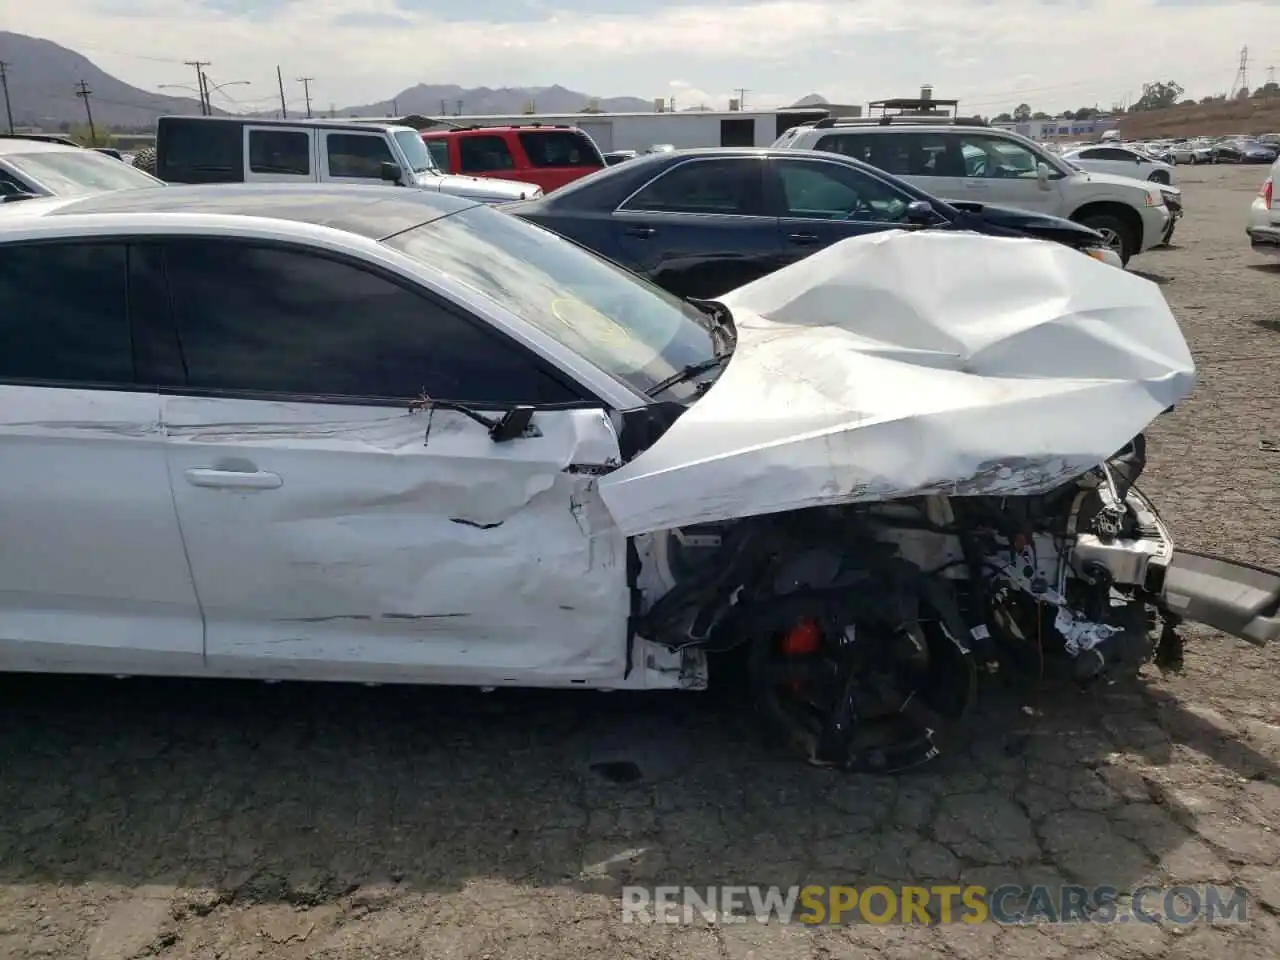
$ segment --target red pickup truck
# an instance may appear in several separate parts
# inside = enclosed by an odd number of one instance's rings
[[[483,127],[424,131],[421,135],[437,166],[448,173],[516,180],[537,184],[546,193],[607,166],[595,142],[583,131],[574,127],[534,123],[530,125]]]

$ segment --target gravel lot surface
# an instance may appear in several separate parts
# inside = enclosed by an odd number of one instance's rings
[[[740,708],[716,696],[571,695],[0,677],[0,958],[267,958],[370,960],[377,958],[870,958],[1275,958],[1280,951],[1280,650],[1260,651],[1202,632],[1191,635],[1181,676],[1149,675],[1138,689],[1042,694],[1038,718],[995,703],[987,731],[970,748],[916,774],[889,779],[832,775],[768,754],[758,745]],[[1243,231],[1246,209],[1265,172],[1261,167],[1179,167],[1188,211],[1171,248],[1143,255],[1132,266],[1163,286],[1200,364],[1195,398],[1154,428],[1146,483],[1182,544],[1280,566],[1280,452],[1262,441],[1280,441],[1280,269],[1250,251]],[[621,925],[618,885],[802,882],[1106,883],[1125,891],[1145,883],[1241,883],[1252,892],[1245,925],[855,926],[822,929],[759,924]]]

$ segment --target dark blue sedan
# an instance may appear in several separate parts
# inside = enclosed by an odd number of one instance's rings
[[[502,209],[547,228],[641,274],[681,297],[714,298],[845,238],[890,229],[961,229],[1002,236],[1033,236],[1092,251],[1106,246],[1100,234],[1070,221],[1037,213],[983,204],[944,202],[866,163],[828,152],[761,149],[712,148],[648,154],[590,175],[538,199],[504,205]]]

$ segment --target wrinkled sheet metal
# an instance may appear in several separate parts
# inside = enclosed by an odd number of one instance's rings
[[[622,531],[629,535],[682,525],[837,503],[886,500],[925,493],[1023,495],[1045,492],[1107,458],[1194,388],[1194,365],[1182,333],[1157,285],[1051,242],[944,232],[893,231],[844,241],[722,297],[734,314],[740,336],[736,352],[712,388],[652,447],[600,482],[600,493]]]
[[[600,410],[540,411],[534,416],[535,438],[495,445],[485,427],[454,411],[430,410],[412,414],[387,408],[166,396],[163,400],[168,461],[179,522],[205,619],[207,665],[211,671],[322,679],[548,685],[613,679],[624,673],[629,608],[624,541],[595,497],[594,477],[577,471],[618,462],[614,427]],[[188,483],[187,470],[211,468],[273,472],[283,480],[279,489],[246,491],[210,489]]]

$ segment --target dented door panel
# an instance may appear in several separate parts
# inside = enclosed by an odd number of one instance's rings
[[[208,668],[214,674],[324,679],[559,686],[623,675],[629,602],[625,572],[625,542],[597,501],[594,476],[618,460],[618,446],[612,425],[601,410],[538,411],[525,437],[496,444],[483,425],[459,412],[331,404],[172,397],[163,400],[168,459],[178,512],[206,622]]]
[[[1280,572],[1193,551],[1175,550],[1164,576],[1161,601],[1165,610],[1185,620],[1204,624],[1260,647],[1280,640]]]

